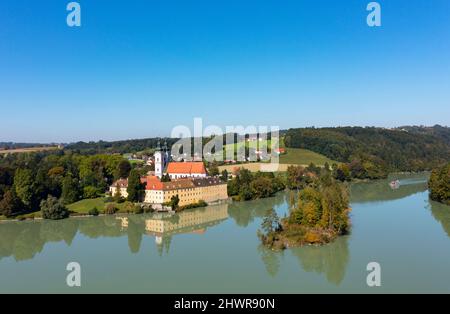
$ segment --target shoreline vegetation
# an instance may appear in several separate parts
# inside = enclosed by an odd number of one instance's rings
[[[431,173],[430,178],[428,182],[428,185],[430,193],[430,198],[435,201],[448,205],[450,205],[450,162],[447,165],[433,169]]]
[[[339,236],[347,234],[351,228],[349,197],[347,183],[336,179],[338,168],[331,168],[327,166],[321,168],[311,165],[306,168],[299,166],[291,166],[288,170],[288,187],[292,190],[290,203],[291,203],[289,214],[281,220],[274,209],[268,210],[257,234],[264,246],[274,250],[281,250],[307,244],[322,245],[331,242]]]

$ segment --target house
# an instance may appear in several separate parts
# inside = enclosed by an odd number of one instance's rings
[[[128,189],[128,179],[120,179],[116,181],[110,186],[109,191],[112,196],[116,195],[118,189],[120,190],[120,194],[123,198],[127,198],[128,196],[127,187]]]
[[[119,179],[112,184],[109,189],[109,192],[111,195],[112,196],[116,195],[117,191],[117,188],[119,188],[121,197],[126,198],[128,197],[128,191],[127,193],[128,185],[128,179]],[[140,180],[142,184],[146,184],[147,182],[147,177],[141,177]]]

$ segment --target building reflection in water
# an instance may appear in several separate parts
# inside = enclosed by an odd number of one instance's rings
[[[117,217],[121,224],[122,230],[127,230],[130,249],[133,253],[139,251],[141,239],[138,235],[146,234],[155,237],[155,241],[160,255],[169,253],[172,237],[178,234],[204,234],[208,228],[216,225],[228,218],[228,204],[224,203],[219,205],[209,206],[204,208],[187,210],[177,213],[172,214],[166,213],[156,213],[150,216],[141,216],[136,219],[136,216],[131,216]]]

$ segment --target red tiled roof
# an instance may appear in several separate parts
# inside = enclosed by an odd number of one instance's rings
[[[168,165],[167,169],[167,173],[178,174],[206,174],[206,170],[204,165],[203,162],[170,162]]]
[[[159,179],[158,177],[154,176],[148,176],[146,182],[146,190],[159,190],[163,189],[163,184]]]

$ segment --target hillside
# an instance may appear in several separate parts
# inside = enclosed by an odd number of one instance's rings
[[[351,162],[356,159],[369,160],[374,163],[381,165],[390,171],[416,171],[429,170],[450,160],[450,144],[447,139],[447,135],[450,135],[449,128],[438,127],[440,128],[408,127],[393,129],[389,129],[370,127],[340,127],[336,128],[305,128],[291,129],[286,132],[285,141],[286,147],[308,149],[334,160],[342,162]]]

